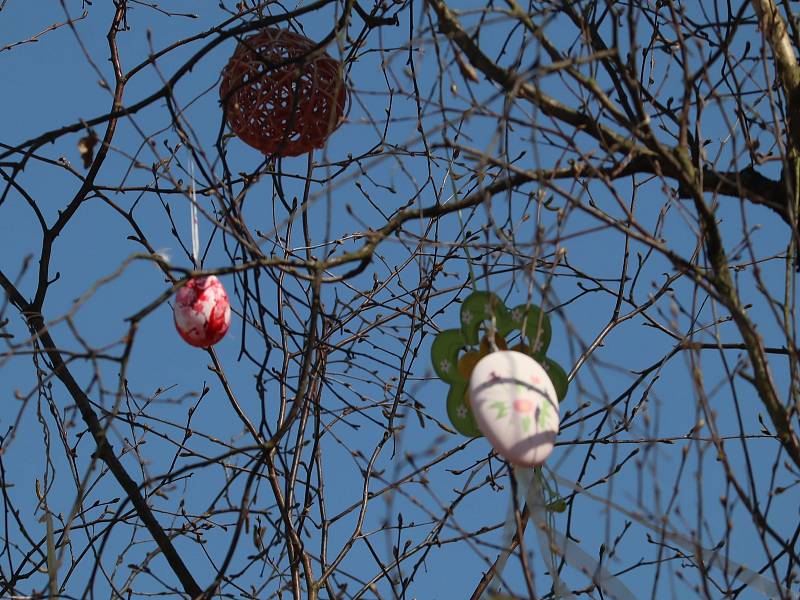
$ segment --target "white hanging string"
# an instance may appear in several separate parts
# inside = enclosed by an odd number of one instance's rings
[[[190,155],[189,161],[190,187],[190,195],[191,205],[190,210],[191,226],[192,248],[192,258],[195,269],[200,266],[200,255],[199,222],[196,201],[195,181],[194,172],[194,162]]]

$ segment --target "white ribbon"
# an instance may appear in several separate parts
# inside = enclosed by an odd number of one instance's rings
[[[498,582],[496,585],[496,593],[500,592],[502,586],[499,582],[501,579],[507,561],[511,553],[511,545],[516,525],[515,512],[515,506],[516,504],[514,496],[512,495],[509,509],[503,529],[502,544],[503,550],[496,562],[494,568]],[[484,590],[479,600],[489,600],[494,594],[489,590],[493,587],[490,583]]]
[[[558,571],[558,556],[563,557],[568,565],[584,573],[600,588],[608,595],[619,600],[636,600],[635,596],[622,582],[576,544],[549,525],[546,509],[546,503],[541,483],[541,476],[528,469],[515,468],[515,475],[521,495],[526,500],[530,514],[530,519],[536,530],[541,554],[553,581],[554,597],[558,599],[571,599],[575,597],[560,578]],[[495,568],[498,579],[500,579],[509,556],[515,521],[514,503],[512,498],[512,505],[504,526],[504,550],[498,559]],[[495,586],[487,586],[482,596],[482,600],[491,599],[490,588],[495,587],[495,593],[500,593],[500,583]]]
[[[549,524],[545,508],[546,504],[541,483],[541,474],[535,474],[531,471],[526,469],[515,469],[517,479],[524,482],[523,490],[530,513],[530,519],[536,530],[540,551],[553,581],[554,598],[576,598],[561,580],[559,575],[556,556],[557,548],[557,540],[556,536],[560,535]]]
[[[716,567],[770,598],[785,597],[797,599],[800,595],[789,590],[758,573],[728,558],[719,552],[705,549],[685,535],[671,531],[651,518],[634,512],[588,491],[579,484],[568,480],[558,475],[553,474],[559,483],[570,488],[575,491],[618,511],[663,538],[682,548],[690,557],[694,556],[700,560],[708,567]]]
[[[565,536],[550,526],[540,477],[529,470],[517,468],[515,472],[521,494],[526,500],[530,513],[530,519],[536,529],[541,554],[553,580],[554,597],[562,599],[575,598],[558,576],[557,556],[563,557],[567,565],[584,573],[606,594],[619,600],[636,600],[632,592],[604,566]],[[726,572],[742,583],[770,598],[782,597],[800,600],[800,594],[794,593],[759,573],[726,557],[722,553],[701,547],[687,536],[667,529],[653,518],[634,512],[607,499],[589,492],[579,484],[553,474],[558,483],[617,511],[686,551],[687,555],[703,562],[706,567],[715,567]],[[510,548],[515,526],[514,498],[505,523],[503,537],[504,550],[498,559],[495,568],[499,581],[511,552]],[[500,593],[500,583],[487,587],[482,596],[482,600],[490,599],[494,593]]]
[[[191,226],[192,248],[192,259],[195,268],[199,267],[200,248],[199,231],[199,222],[196,201],[194,170],[194,162],[190,156],[189,163],[189,172],[191,181],[190,194],[191,205],[190,210]]]
[[[620,600],[637,600],[632,592],[604,566],[572,541],[548,524],[545,509],[545,500],[538,478],[533,478],[533,484],[527,489],[527,502],[533,523],[537,530],[541,551],[545,560],[549,560],[548,564],[553,580],[555,598],[575,598],[559,579],[555,556],[557,554],[563,557],[567,565],[582,572],[590,578],[595,585],[603,590],[605,594]]]

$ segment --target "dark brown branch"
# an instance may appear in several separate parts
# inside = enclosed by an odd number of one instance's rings
[[[41,342],[52,365],[53,372],[63,384],[73,399],[96,444],[96,456],[106,464],[132,503],[139,517],[156,543],[186,592],[193,598],[197,597],[202,591],[143,497],[136,483],[125,470],[108,440],[106,428],[102,425],[92,407],[91,402],[66,366],[57,346],[51,336],[42,314],[32,309],[32,305],[25,301],[14,285],[0,271],[0,284],[12,302],[25,317],[31,333]]]

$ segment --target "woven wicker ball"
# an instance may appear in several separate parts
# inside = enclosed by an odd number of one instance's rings
[[[311,56],[315,43],[303,36],[283,29],[267,28],[241,41],[223,72],[220,94],[229,126],[241,140],[269,156],[297,156],[323,146],[326,140],[341,122],[347,101],[347,91],[341,76],[341,64],[325,53],[318,52]]]

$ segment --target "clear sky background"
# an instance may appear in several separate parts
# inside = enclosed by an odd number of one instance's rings
[[[546,468],[566,480],[593,483],[620,469],[592,491],[607,502],[657,517],[665,513],[671,528],[713,548],[723,540],[725,556],[759,571],[767,560],[748,513],[739,506],[728,517],[719,510],[719,495],[730,493],[711,442],[641,443],[645,439],[685,436],[701,419],[687,355],[680,354],[649,373],[627,401],[604,421],[602,408],[625,392],[641,371],[655,365],[676,343],[640,316],[616,328],[579,371],[561,411],[599,412],[579,425],[569,416]],[[385,81],[381,60],[401,75],[409,55],[409,27],[426,23],[420,1],[411,24],[405,10],[398,25],[373,34],[369,46],[348,69],[353,98],[347,120],[315,158],[320,176],[379,144],[388,95],[393,90],[386,149],[350,166],[329,185],[314,184],[309,216],[316,244],[383,225],[385,216],[405,205],[428,206],[453,194],[451,166],[444,160],[428,161],[416,128],[418,108],[423,110],[427,141],[442,158],[442,112],[432,100],[416,104],[409,80]],[[537,219],[547,234],[539,250],[551,258],[556,248],[566,248],[566,260],[553,277],[543,270],[533,277],[499,267],[511,257],[471,250],[474,273],[489,265],[495,274],[477,286],[497,292],[511,306],[531,300],[551,311],[553,339],[549,355],[569,371],[612,314],[625,238],[576,211],[560,226],[557,212],[528,210],[517,195],[496,197],[490,206],[441,219],[434,235],[422,223],[407,230],[439,239],[424,250],[441,254],[468,229],[480,230],[489,215],[512,223],[524,253],[532,247]],[[114,10],[110,2],[86,4],[86,17],[42,36],[41,41],[4,49],[66,18],[61,2],[6,0],[0,16],[0,143],[15,144],[68,123],[106,113],[111,97],[98,80],[112,77],[105,36]],[[502,475],[498,489],[485,484],[457,505],[439,535],[442,542],[407,563],[421,562],[407,599],[468,598],[496,551],[511,497],[502,461],[485,462],[490,446],[477,438],[395,494],[370,502],[363,530],[370,534],[388,523],[416,523],[404,532],[414,544],[429,536],[459,491],[484,482],[491,470]],[[129,317],[168,289],[163,274],[153,264],[137,260],[78,304],[74,303],[142,248],[130,240],[131,226],[99,199],[89,199],[59,237],[50,275],[59,274],[43,310],[49,322],[68,314],[87,345],[119,353]],[[330,517],[359,501],[364,462],[383,436],[382,411],[390,403],[410,320],[399,315],[388,327],[369,334],[351,361],[341,352],[332,356],[322,400],[331,426],[323,441]],[[149,398],[164,390],[139,418],[167,437],[183,435],[168,422],[182,423],[205,385],[210,390],[191,417],[192,430],[238,446],[249,443],[203,351],[188,347],[174,332],[170,307],[164,303],[140,324],[127,375],[131,391]],[[421,339],[418,356],[406,358],[411,375],[402,398],[423,405],[423,420],[404,410],[405,430],[379,453],[369,488],[374,491],[467,440],[444,430],[446,386],[434,378],[427,358],[435,331],[459,326],[457,303],[469,293],[469,271],[463,251],[437,281],[425,324],[412,334]],[[698,572],[668,550],[657,583],[653,566],[630,567],[660,556],[645,527],[603,503],[578,494],[569,512],[553,516],[556,530],[570,529],[576,543],[596,559],[601,543],[617,550],[606,564],[638,597],[694,598]],[[2,446],[3,466],[17,502],[29,497],[46,468],[35,398],[23,406],[14,393],[30,394],[36,381],[30,357],[0,354],[0,434],[14,433]],[[431,256],[409,259],[417,242],[409,236],[384,241],[370,267],[351,282],[328,287],[323,294],[328,311],[350,302],[357,330],[386,316],[387,307],[365,304],[356,290],[370,289],[373,280],[391,281],[381,299],[400,309],[431,268]],[[163,100],[122,121],[97,183],[111,187],[152,185],[150,170],[179,141]],[[217,25],[226,15],[215,3],[169,0],[161,8],[198,17],[167,16],[141,3],[129,3],[128,30],[117,37],[125,70],[145,60],[149,52]],[[202,58],[175,89],[175,97],[216,175],[221,173],[214,146],[223,120],[217,93],[220,72],[235,47],[229,40]],[[75,133],[41,148],[19,179],[51,223],[80,186],[78,177],[45,161],[64,161],[83,174]],[[30,256],[33,261],[18,283],[23,293],[32,294],[41,235],[30,207],[13,191],[0,206],[0,270],[15,277]],[[745,432],[760,435],[760,402],[747,384],[729,388],[719,355],[705,353],[700,369],[723,435],[739,433],[732,395],[738,393]],[[242,328],[240,287],[231,275],[223,277],[235,312],[230,333],[215,349],[244,411],[257,423],[263,410],[254,387],[258,367],[240,355]],[[656,181],[635,190],[637,218],[650,230],[663,217],[663,239],[688,257],[696,243],[676,201],[661,215],[665,192]],[[190,267],[156,194],[132,192],[109,194],[124,209],[136,205],[137,220],[153,244],[179,266]],[[473,88],[476,111],[461,123],[468,145],[490,153],[497,151],[495,111],[502,112],[502,99],[486,82]],[[267,176],[250,190],[244,210],[251,230],[265,233],[264,252],[285,229],[286,212],[274,198],[273,181]],[[680,333],[689,330],[692,310],[710,323],[713,308],[692,309],[708,300],[682,279],[648,313]],[[224,484],[222,469],[207,469],[179,482],[155,503],[163,510],[174,510],[182,496],[188,512],[205,510]],[[232,527],[207,530],[205,546],[179,541],[179,549],[202,586],[227,550]],[[152,93],[205,42],[178,48],[128,82],[126,106]],[[450,50],[431,46],[429,32],[411,48],[422,97],[435,99],[440,82],[437,61]],[[342,567],[363,582],[378,573],[371,551],[390,562],[393,534],[377,533],[370,548],[359,540]],[[759,257],[783,253],[787,242],[785,226],[767,210],[748,210]],[[71,366],[94,400],[108,409],[118,382],[116,365],[106,363],[98,373],[79,360]],[[772,473],[777,444],[751,439],[747,446],[760,489],[793,483],[785,471]],[[137,451],[148,463],[144,471],[130,458],[125,463],[136,480],[167,471],[175,445],[152,434]],[[767,345],[782,338],[766,305],[746,271],[740,281]],[[56,476],[49,509],[67,514],[75,498],[62,449],[52,451]],[[760,497],[776,525],[796,528],[799,496],[795,487],[780,495]],[[222,238],[205,217],[200,224],[207,269],[230,265]],[[656,255],[645,264],[633,294],[642,302],[672,267]],[[557,160],[557,153],[520,134],[511,143],[528,167]],[[255,170],[263,157],[237,140],[231,140],[226,157],[233,173]],[[587,447],[596,426],[608,431],[636,406],[639,415],[617,443]],[[190,248],[188,198],[178,194],[164,196],[183,244]],[[706,116],[708,152],[730,161],[722,117]],[[718,208],[724,233],[733,241],[742,236],[740,205],[733,201]],[[159,593],[175,578],[158,558],[151,566],[155,577],[139,575],[137,586]],[[301,21],[306,35],[317,40],[331,30],[333,13],[324,9]],[[331,528],[332,554],[350,536],[358,513],[350,511]],[[531,530],[525,543],[534,556],[537,590],[544,595],[551,585]],[[52,328],[60,347],[80,352],[81,342],[64,319]],[[86,556],[69,579],[68,592],[80,595],[94,563]],[[119,497],[114,481],[106,476],[92,490],[87,501]],[[84,468],[93,449],[86,435],[70,439]],[[70,397],[56,380],[51,391],[56,405],[70,418]],[[243,589],[269,578],[260,567],[245,571],[238,580]],[[783,275],[777,263],[765,264],[762,274],[768,285],[780,286]],[[514,592],[523,593],[518,562],[512,559],[506,571]],[[725,445],[735,468],[746,468],[740,444],[734,440]],[[109,537],[108,556],[127,545],[130,528]],[[567,566],[562,576],[575,590],[589,583],[585,576]],[[142,433],[119,426],[114,431],[117,450]],[[588,185],[581,194],[609,204],[614,201],[601,186]],[[608,287],[584,291],[578,272],[591,273]],[[8,307],[9,331],[25,339],[24,322]],[[303,175],[306,158],[284,160],[285,173]],[[301,328],[308,310],[297,300],[290,327]],[[286,195],[301,195],[303,181],[284,177]],[[219,452],[215,441],[191,438],[197,451]],[[459,538],[464,532],[493,528],[476,544]],[[252,502],[266,509],[273,501],[265,484]],[[375,405],[348,418],[343,401]],[[556,98],[565,90],[555,77],[541,83]],[[84,11],[81,1],[63,0],[72,19]],[[254,548],[248,538],[237,555],[239,569]],[[268,399],[277,395],[278,383],[267,373],[264,378]],[[446,100],[464,111],[465,96],[455,99],[445,81]],[[628,181],[620,181],[617,192],[626,199],[635,195]],[[553,38],[570,31],[556,21],[547,26]],[[775,375],[781,390],[787,386],[780,357]],[[124,556],[123,570],[152,545]],[[376,587],[380,598],[394,597],[383,579]],[[241,480],[229,489],[233,504],[241,497]],[[276,348],[267,363],[277,369],[283,356]],[[4,536],[20,536],[16,525],[2,525]],[[98,577],[97,597],[108,597],[108,586]],[[359,248],[361,240],[348,240],[338,252]],[[43,576],[30,578],[30,589],[43,588]],[[735,527],[725,541],[726,518],[735,519]],[[265,295],[275,295],[275,282],[264,281]],[[155,149],[143,143],[141,131],[153,136]],[[287,290],[299,293],[301,284],[287,280]],[[231,514],[219,517],[218,525],[236,522]],[[731,325],[722,325],[721,336],[735,335]],[[35,524],[33,503],[23,519]],[[264,410],[274,420],[276,407],[268,402]],[[647,250],[632,243],[631,257]],[[302,244],[296,229],[290,246]],[[739,598],[761,597],[748,589]],[[278,336],[271,314],[266,325]],[[417,153],[391,152],[392,145]],[[373,51],[379,38],[386,52]],[[456,182],[459,195],[470,186]],[[173,176],[187,177],[174,165]],[[343,330],[332,341],[349,338]]]

